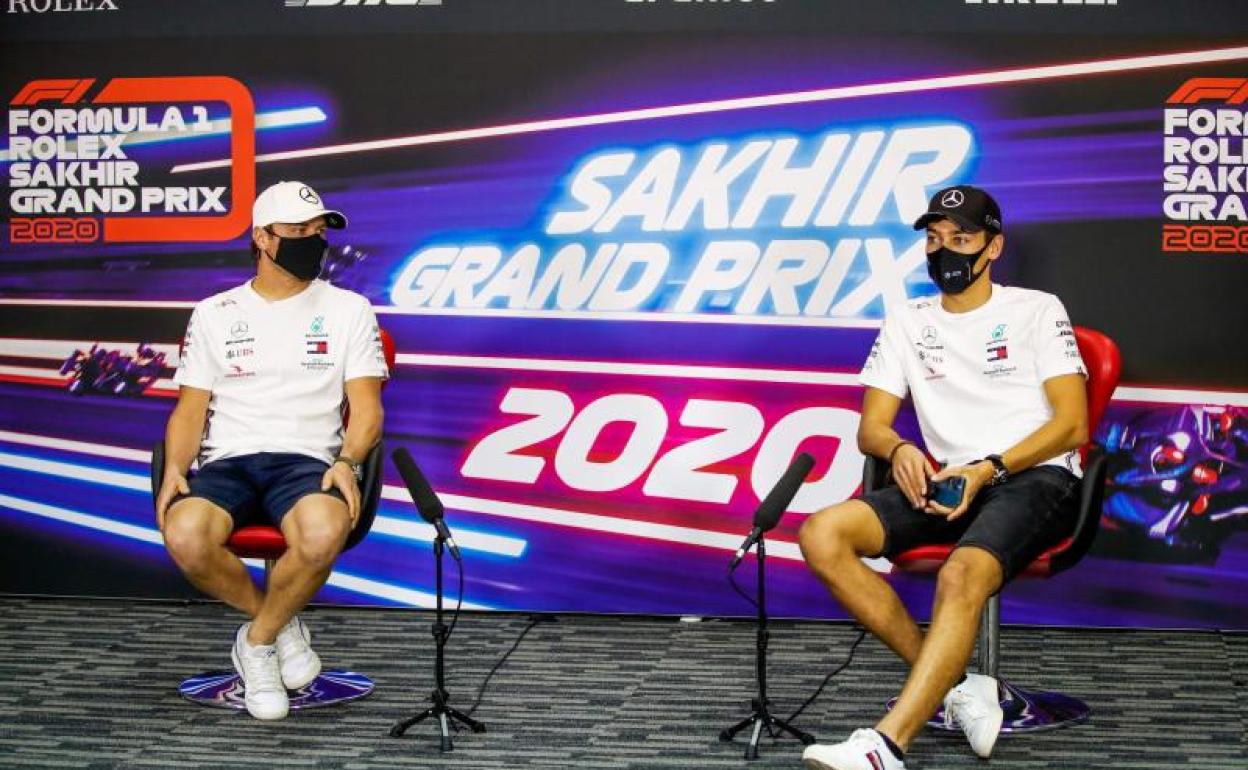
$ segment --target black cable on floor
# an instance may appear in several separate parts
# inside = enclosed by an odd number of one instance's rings
[[[511,646],[494,665],[488,673],[480,686],[473,704],[465,713],[471,717],[481,704],[489,683],[495,674],[519,646],[526,635],[539,624],[553,622],[552,616],[534,615],[527,626],[521,632]]]
[[[846,659],[836,668],[827,675],[813,694],[791,715],[785,720],[791,723],[820,696],[825,688],[833,678],[849,666],[858,647],[866,637],[867,631],[863,628],[857,637],[851,644]]]

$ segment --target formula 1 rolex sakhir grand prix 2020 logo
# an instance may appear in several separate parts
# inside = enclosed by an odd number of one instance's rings
[[[118,78],[97,83],[94,78],[32,80],[11,99],[7,113],[9,240],[12,244],[49,243],[221,241],[238,237],[250,223],[250,206],[255,194],[255,109],[250,91],[236,79],[216,76]],[[182,184],[165,169],[132,158],[142,144],[228,132],[231,151],[231,175],[228,185],[206,186]],[[225,105],[229,116],[211,117]]]
[[[1187,80],[1168,97],[1164,113],[1164,184],[1162,250],[1169,252],[1248,254],[1248,110],[1248,77],[1197,77]]]

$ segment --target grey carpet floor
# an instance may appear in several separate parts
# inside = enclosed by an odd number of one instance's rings
[[[262,723],[238,713],[202,708],[179,699],[175,685],[191,673],[229,666],[228,651],[237,619],[220,605],[0,598],[0,767],[111,768],[602,768],[797,768],[801,747],[794,739],[765,740],[760,760],[746,764],[742,744],[720,743],[717,732],[745,714],[753,687],[753,626],[744,622],[562,616],[534,628],[491,682],[475,715],[489,726],[487,734],[458,733],[453,754],[439,754],[434,725],[417,725],[402,740],[387,737],[391,723],[424,707],[433,680],[430,613],[313,607],[305,615],[325,663],[369,674],[379,685],[371,697],[348,705],[296,713],[282,722]],[[1091,723],[1053,732],[1001,739],[990,763],[977,761],[961,737],[928,730],[913,744],[907,764],[912,768],[1191,768],[1248,769],[1247,636],[1206,632],[1091,631],[1007,627],[1003,636],[1004,675],[1017,683],[1059,689],[1088,701],[1095,711]],[[873,722],[903,680],[904,667],[874,640],[866,641],[849,666],[797,722],[827,742]],[[776,623],[769,670],[776,711],[787,716],[845,656],[856,630],[845,624]],[[487,672],[529,622],[523,616],[465,615],[452,639],[447,661],[453,705],[467,709]]]

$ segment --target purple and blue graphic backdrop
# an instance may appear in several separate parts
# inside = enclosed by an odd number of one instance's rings
[[[368,296],[398,347],[398,366],[385,392],[387,446],[407,446],[443,496],[466,561],[465,606],[482,609],[735,615],[751,611],[725,582],[726,561],[748,530],[753,509],[797,452],[812,452],[818,464],[771,539],[770,604],[777,615],[838,618],[844,614],[803,566],[795,536],[806,515],[855,493],[862,467],[855,440],[861,391],[855,380],[888,303],[933,294],[912,222],[936,188],[969,181],[991,189],[1005,210],[1007,246],[994,280],[1057,292],[1076,323],[1106,331],[1124,349],[1124,382],[1096,436],[1111,454],[1111,475],[1097,548],[1076,570],[1049,581],[1020,581],[1004,594],[1006,621],[1064,624],[1243,627],[1248,583],[1245,483],[1248,371],[1226,348],[1244,323],[1243,253],[1174,254],[1162,250],[1166,101],[1191,78],[1248,76],[1248,48],[1210,39],[1004,37],[969,49],[934,36],[854,38],[813,27],[807,34],[423,35],[416,47],[404,35],[340,32],[330,61],[308,61],[299,38],[275,37],[260,51],[244,37],[152,41],[128,75],[227,74],[255,98],[258,185],[300,178],[352,220],[335,238],[325,277]],[[191,591],[164,555],[151,513],[146,462],[173,404],[172,363],[192,304],[251,275],[246,233],[229,242],[21,244],[8,232],[0,262],[0,516],[5,532],[5,592],[178,596]],[[321,601],[430,606],[432,532],[417,516],[390,467],[371,536],[339,562]],[[208,104],[215,131],[127,137],[125,151],[151,185],[230,185],[228,110]],[[110,76],[128,54],[122,41],[75,42],[73,73],[57,60],[67,43],[23,40],[2,82],[10,98],[36,78]],[[364,76],[369,63],[404,60],[423,76],[401,82]],[[13,193],[20,137],[34,133],[10,122],[3,168]],[[931,582],[897,574],[896,585],[922,616]],[[917,437],[913,414],[904,412],[900,429]],[[9,196],[6,219],[29,215]]]

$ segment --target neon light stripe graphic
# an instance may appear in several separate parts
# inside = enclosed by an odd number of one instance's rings
[[[56,449],[72,452],[134,461],[148,465],[151,461],[151,452],[114,446],[107,446],[67,439],[12,431],[0,430],[0,440],[36,447]]]
[[[30,382],[63,386],[70,380],[70,375],[61,375],[57,369],[46,369],[31,367],[0,365],[0,379],[12,380],[22,382]],[[171,379],[156,379],[144,392],[160,395],[176,395],[178,391],[178,385]]]
[[[882,321],[874,319],[792,316],[741,316],[717,313],[655,313],[631,311],[584,311],[436,308],[414,308],[381,305],[373,307],[375,314],[390,316],[434,316],[522,318],[609,322],[646,322],[834,328],[878,329]],[[188,310],[193,308],[197,302],[173,300],[52,299],[1,298],[0,305],[45,307],[111,308]]]
[[[59,360],[63,361],[76,350],[87,351],[94,344],[109,349],[119,349],[125,352],[133,352],[139,343],[134,341],[105,341],[91,342],[67,340],[16,338],[0,338],[0,355]],[[179,352],[179,345],[157,343],[147,345],[158,353],[165,353],[167,362],[171,365],[176,363]]]
[[[158,131],[129,133],[124,135],[123,147],[137,145],[224,135],[230,133],[232,122],[230,117],[209,121],[207,129],[192,132]],[[320,107],[302,107],[261,113],[256,116],[256,130],[270,130],[319,123],[328,119],[326,114]],[[11,160],[8,149],[0,150],[0,162],[7,162]],[[76,141],[69,141],[68,148],[76,148]]]
[[[6,495],[0,493],[0,507],[119,536],[163,547],[163,541],[158,530],[117,522],[104,518],[69,509]],[[327,585],[374,597],[387,599],[397,603],[418,608],[432,608],[435,604],[435,598],[433,594],[335,570],[327,581]],[[467,609],[488,610],[493,607],[465,600],[462,606]],[[254,568],[260,566],[256,560],[247,559],[245,563]]]
[[[349,143],[258,155],[256,163],[364,152],[613,124],[741,110],[970,87],[1008,84],[1080,76],[1101,75],[1186,65],[1248,60],[1248,47],[1232,47],[1165,54],[1158,54],[952,75],[691,103],[543,120]],[[172,174],[229,167],[230,159],[175,165]]]
[[[732,367],[581,360],[398,353],[396,364],[408,366],[619,375],[855,387],[859,386],[856,372],[790,370],[753,367]],[[1229,405],[1248,407],[1248,391],[1231,391],[1125,386],[1117,388],[1111,401],[1135,403]],[[61,340],[41,340],[17,338],[0,338],[0,355],[17,355],[34,358],[63,359],[74,349],[89,347],[90,343]],[[52,370],[0,365],[0,375],[8,374],[55,383],[67,380]],[[170,379],[161,379],[149,390],[176,393],[177,385]],[[123,348],[137,344],[129,342],[110,342],[103,345]],[[177,351],[174,345],[155,345],[156,349]]]
[[[457,510],[613,534],[712,548],[727,551],[735,551],[741,544],[741,535],[623,518],[611,517],[571,510],[501,501],[450,493],[439,492],[439,496],[447,507]],[[769,555],[790,560],[803,561],[799,546],[794,542],[775,539],[768,539]],[[401,487],[385,485],[382,492],[383,498],[395,500],[410,500],[407,490]],[[885,559],[863,560],[876,571],[888,572],[892,566]]]
[[[451,494],[439,494],[448,507],[468,512],[638,537],[677,543],[691,544],[733,551],[740,545],[740,534],[734,534],[610,517],[593,514]],[[801,560],[800,552],[796,543],[772,540],[771,545],[777,557]],[[115,457],[115,447],[75,442],[73,450],[100,456]],[[410,494],[405,488],[393,485],[384,485],[381,493],[384,499],[411,504]],[[0,431],[0,438],[18,443],[28,443],[27,434]],[[473,532],[456,531],[457,542],[466,547]],[[129,483],[136,485],[141,478],[145,492],[150,488],[146,477],[133,476]],[[52,463],[60,470],[74,469],[80,466],[63,463]],[[488,550],[489,541],[483,541],[479,550]],[[36,463],[50,462],[35,458],[26,458]],[[151,453],[144,453],[149,463]],[[41,446],[45,439],[38,437]],[[0,465],[5,463],[0,455]],[[387,517],[378,517],[379,522]]]
[[[150,479],[146,476],[106,470],[84,465],[0,452],[0,466],[20,470],[110,486],[150,494]],[[456,528],[456,541],[463,548],[502,556],[519,557],[524,553],[528,543],[521,539],[484,533],[469,529]],[[416,522],[378,515],[375,520],[372,531],[405,540],[432,543],[435,535],[433,527],[423,522]]]

